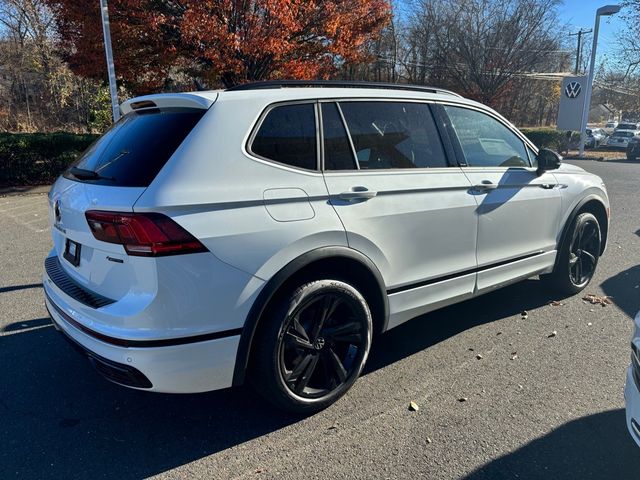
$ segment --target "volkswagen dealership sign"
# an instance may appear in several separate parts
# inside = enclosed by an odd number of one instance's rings
[[[580,131],[582,116],[584,101],[584,93],[586,89],[587,77],[566,77],[563,79],[557,123],[557,128],[563,130]]]

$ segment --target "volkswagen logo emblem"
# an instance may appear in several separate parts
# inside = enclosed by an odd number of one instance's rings
[[[56,224],[61,222],[61,217],[60,204],[59,200],[56,200],[55,204],[54,202],[54,214]]]
[[[569,83],[565,86],[565,94],[568,98],[572,99],[576,98],[580,95],[581,91],[581,85],[578,81],[574,81]]]

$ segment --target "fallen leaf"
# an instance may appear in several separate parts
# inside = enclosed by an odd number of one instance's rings
[[[528,312],[525,310],[521,312],[521,315],[522,319],[527,319],[528,317]]]
[[[462,397],[457,400],[460,402],[466,402],[468,400],[467,397]]]
[[[613,304],[611,297],[606,295],[600,296],[593,294],[588,294],[582,298],[585,301],[590,303],[594,305],[599,305],[604,306]]]
[[[555,300],[551,301],[549,303],[550,306],[560,306],[565,305],[562,302]]]
[[[480,354],[477,354],[476,357],[479,361],[480,360],[484,357]]]
[[[556,332],[555,330],[551,332],[547,337],[547,338],[551,338],[557,336],[557,330]]]
[[[588,326],[592,326],[592,322],[588,322],[587,325]]]
[[[419,406],[414,402],[412,400],[409,404],[409,407],[408,407],[410,411],[417,411],[419,410]]]
[[[514,360],[518,358],[517,352],[512,352],[511,355],[511,360]]]
[[[428,444],[431,444],[432,443],[432,439],[429,437],[427,437],[426,440]]]

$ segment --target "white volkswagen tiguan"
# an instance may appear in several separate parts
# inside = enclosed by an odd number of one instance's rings
[[[558,154],[537,148],[507,120],[485,106],[441,89],[398,85],[285,81],[250,84],[222,91],[152,95],[129,100],[120,107],[124,117],[89,148],[56,182],[48,195],[54,247],[45,262],[44,287],[47,307],[57,328],[87,355],[98,371],[119,385],[162,392],[203,392],[251,382],[272,403],[293,411],[312,412],[330,405],[351,387],[363,368],[375,336],[424,313],[536,275],[556,289],[569,294],[582,290],[591,280],[607,239],[609,203],[603,180],[575,166],[560,163]]]

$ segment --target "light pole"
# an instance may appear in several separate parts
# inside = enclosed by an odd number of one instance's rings
[[[586,138],[586,128],[588,120],[592,91],[592,87],[594,78],[595,65],[597,42],[599,30],[600,18],[602,16],[609,16],[617,13],[621,10],[621,5],[607,5],[597,9],[593,33],[593,40],[590,65],[589,70],[589,75],[585,93],[580,134],[579,157],[583,157]]]
[[[118,101],[116,80],[115,73],[115,69],[113,60],[109,21],[107,0],[100,0],[100,5],[102,21],[103,32],[105,51],[108,73],[113,119],[116,123],[120,117],[120,113]]]

